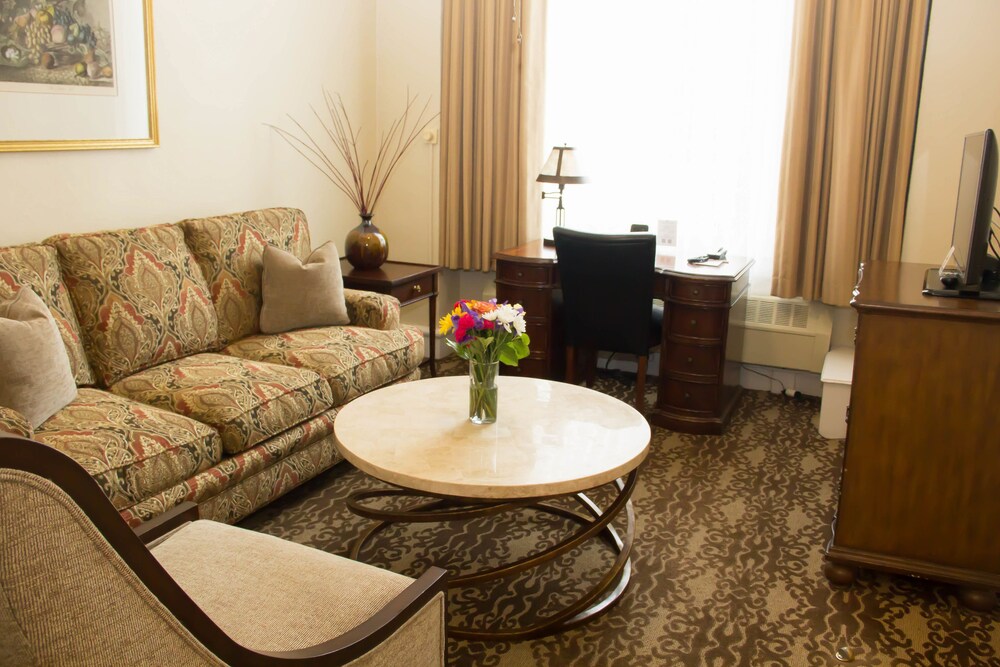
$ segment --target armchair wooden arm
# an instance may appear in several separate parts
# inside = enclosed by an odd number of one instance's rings
[[[2,436],[0,440],[0,472],[19,471],[47,480],[58,487],[85,515],[122,561],[188,633],[222,661],[228,664],[270,666],[287,665],[341,665],[357,658],[376,647],[400,628],[437,594],[444,591],[446,571],[432,567],[424,575],[404,589],[375,614],[352,629],[317,645],[291,651],[267,653],[250,650],[231,639],[183,590],[146,547],[143,540],[151,540],[198,516],[193,503],[177,507],[169,516],[140,529],[138,534],[127,525],[93,479],[76,462],[55,449],[38,442],[14,436]]]

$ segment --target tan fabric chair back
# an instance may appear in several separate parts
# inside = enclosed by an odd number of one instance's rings
[[[44,478],[18,470],[0,469],[0,664],[84,665],[107,664],[163,665],[223,665],[197,641],[169,613],[122,560],[74,502],[60,488]]]

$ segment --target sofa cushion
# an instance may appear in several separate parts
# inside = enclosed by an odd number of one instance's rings
[[[306,481],[342,459],[336,449],[332,430],[337,409],[331,409],[243,452],[223,458],[219,463],[204,471],[136,504],[119,513],[129,525],[136,526],[186,501],[197,502],[201,518],[233,523]]]
[[[318,374],[308,370],[253,361],[215,354],[200,354],[164,363],[123,379],[110,388],[114,393],[191,417],[216,429],[221,437],[224,450],[230,454],[241,452],[332,407],[331,388]]]
[[[274,363],[312,370],[319,374],[327,381],[332,392],[333,405],[338,406],[354,398],[405,376],[414,371],[423,359],[424,341],[422,332],[416,327],[405,325],[396,329],[385,331],[356,327],[328,327],[293,331],[274,335],[256,335],[236,342],[223,349],[222,353],[242,358]]]
[[[117,509],[121,510],[193,476],[219,462],[222,454],[221,440],[214,430],[191,419],[97,389],[85,388],[79,390],[77,398],[37,428],[34,438],[65,453],[81,464],[98,483]]]
[[[302,210],[287,208],[273,208],[213,217],[186,220],[179,223],[208,283],[218,318],[220,347],[248,335],[258,333],[261,302],[261,275],[264,246],[271,245],[291,253],[303,261],[310,253],[309,231]]]
[[[350,324],[361,327],[383,330],[397,329],[400,324],[400,312],[401,308],[399,300],[393,296],[367,291],[344,288],[344,295]]]
[[[124,377],[155,364],[214,348],[217,338],[217,321],[205,281],[184,240],[183,232],[173,224],[80,235],[65,235],[51,239],[59,252],[64,276],[77,309],[89,359],[104,386],[109,386]]]
[[[75,380],[78,385],[90,385],[97,381],[86,356],[80,329],[68,291],[62,277],[55,248],[39,244],[0,248],[0,298],[10,297],[22,286],[29,286],[39,295],[49,308],[67,351]]]
[[[66,405],[75,397],[77,390],[65,347],[49,309],[31,287],[22,287],[10,299],[0,299],[0,405],[12,408],[24,415],[36,427]]]
[[[345,302],[342,272],[336,245],[331,240],[313,251],[304,262],[287,252],[269,245],[264,251],[262,283],[262,305],[260,313],[260,332],[271,334],[310,327],[344,325],[350,323]]]
[[[0,434],[7,433],[27,438],[32,438],[34,430],[31,424],[25,416],[15,410],[0,405]]]

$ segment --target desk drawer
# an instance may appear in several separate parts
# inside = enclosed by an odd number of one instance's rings
[[[718,408],[719,403],[718,399],[719,391],[718,385],[687,382],[669,379],[661,380],[659,390],[663,398],[661,399],[667,406],[677,409],[695,412],[714,413]]]
[[[728,283],[697,282],[673,278],[669,285],[669,297],[685,301],[701,303],[726,303],[728,299]]]
[[[553,285],[553,268],[549,266],[537,266],[499,261],[497,265],[497,280],[526,285],[543,286]]]
[[[392,288],[390,294],[395,297],[403,304],[423,298],[431,294],[434,290],[434,276],[430,275],[404,284],[398,285]]]
[[[720,346],[712,346],[708,347],[671,343],[666,346],[666,367],[669,371],[682,374],[710,376],[714,378],[718,375],[720,364]]]
[[[667,309],[669,316],[669,334],[686,338],[702,340],[721,340],[725,330],[725,325],[728,309],[717,308],[713,309],[684,306],[677,303],[670,303]]]

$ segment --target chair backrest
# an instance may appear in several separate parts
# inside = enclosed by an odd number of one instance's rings
[[[0,664],[224,664],[194,638],[144,583],[133,567],[137,561],[149,569],[160,569],[157,562],[122,520],[87,473],[59,451],[21,438],[0,437]],[[114,527],[107,536],[95,526],[95,520]],[[118,552],[123,543],[130,556]],[[178,587],[173,593],[183,595]]]
[[[653,234],[630,234],[616,235],[594,234],[556,227],[553,231],[557,257],[557,263],[563,294],[566,341],[572,345],[592,346],[599,350],[646,355],[650,346],[650,338],[656,245]]]

